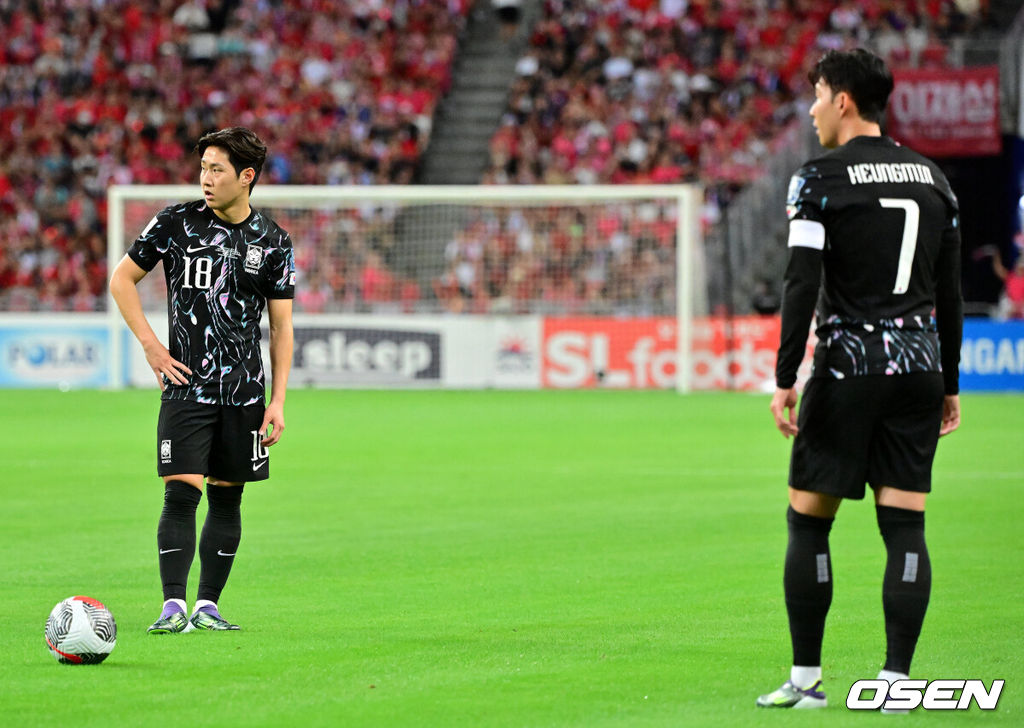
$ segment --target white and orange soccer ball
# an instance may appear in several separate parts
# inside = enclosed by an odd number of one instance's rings
[[[72,596],[58,603],[52,610],[46,623],[45,637],[48,648],[57,661],[64,664],[97,664],[106,659],[116,645],[116,624],[112,613],[98,600],[85,596]]]

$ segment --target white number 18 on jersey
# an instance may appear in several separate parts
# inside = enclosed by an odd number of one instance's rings
[[[194,259],[189,256],[183,256],[184,266],[184,272],[182,288],[187,289],[197,288],[205,290],[210,288],[212,280],[212,269],[213,259],[206,257],[199,257]]]

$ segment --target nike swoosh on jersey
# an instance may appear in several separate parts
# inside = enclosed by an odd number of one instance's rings
[[[174,552],[182,551],[184,549],[180,548],[176,548],[174,549],[159,549],[159,554],[161,555],[169,553]]]
[[[212,248],[217,247],[213,245],[203,244],[198,247],[193,247],[191,244],[187,247],[185,252],[189,253],[200,252],[204,252]]]

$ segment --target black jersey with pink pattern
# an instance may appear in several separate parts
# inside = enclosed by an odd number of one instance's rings
[[[933,162],[885,137],[859,136],[805,164],[791,179],[787,207],[791,227],[782,316],[782,337],[776,371],[778,387],[792,387],[805,349],[808,328],[816,308],[818,338],[812,376],[833,378],[943,371],[947,394],[957,393],[962,317],[960,282],[960,236],[958,203],[945,177]]]
[[[186,385],[167,384],[162,396],[166,400],[190,400],[202,403],[240,406],[264,401],[265,381],[261,352],[260,320],[268,299],[290,299],[294,297],[295,267],[291,238],[271,218],[254,209],[244,221],[234,224],[223,221],[202,200],[169,206],[156,215],[128,251],[129,258],[149,272],[162,260],[167,284],[170,355],[193,370]]]

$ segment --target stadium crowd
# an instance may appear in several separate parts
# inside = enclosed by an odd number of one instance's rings
[[[491,142],[491,162],[484,181],[495,183],[612,183],[674,183],[700,179],[719,188],[722,197],[759,175],[781,129],[806,110],[793,104],[806,81],[806,72],[825,49],[870,45],[894,67],[943,65],[949,36],[966,32],[981,20],[980,11],[966,15],[954,2],[939,0],[843,0],[839,2],[748,0],[691,3],[686,0],[545,0],[545,15],[530,34],[528,52],[517,62],[518,77],[509,94],[507,113]]]
[[[435,281],[434,293],[448,311],[457,312],[667,315],[675,311],[675,204],[669,200],[584,206],[493,207],[477,213],[466,226],[459,228],[445,249],[446,271]]]
[[[109,184],[194,183],[197,174],[191,145],[207,129],[241,124],[255,129],[272,148],[261,182],[344,185],[409,184],[429,139],[434,108],[447,89],[459,35],[473,0],[158,0],[144,5],[124,0],[41,0],[31,3],[0,3],[5,40],[0,54],[0,310],[98,310],[104,308],[106,194]],[[784,128],[804,109],[795,102],[806,68],[825,48],[870,44],[896,66],[943,64],[949,38],[984,22],[985,3],[945,0],[845,0],[828,4],[797,0],[546,0],[543,17],[529,32],[502,123],[492,138],[490,163],[482,183],[672,183],[699,179],[709,188],[708,223],[736,190],[757,176]],[[445,256],[445,270],[425,292],[415,280],[395,273],[393,214],[352,214],[299,235],[299,310],[356,310],[375,305],[410,308],[421,298],[435,298],[449,310],[522,310],[527,306],[602,311],[632,299],[642,308],[657,307],[673,273],[666,223],[654,234],[635,221],[577,211],[535,215],[514,211],[476,220],[456,232]]]
[[[741,187],[763,174],[765,160],[785,137],[781,132],[807,109],[796,97],[806,89],[806,72],[825,50],[865,45],[874,48],[894,68],[944,66],[950,37],[970,32],[985,21],[985,5],[937,0],[843,0],[839,2],[736,0],[699,2],[683,0],[545,0],[543,18],[530,32],[527,52],[520,58],[502,122],[491,140],[491,158],[483,182],[497,184],[657,184],[702,181],[709,197],[703,216],[705,224],[714,224],[721,209]],[[656,299],[648,291],[668,289],[649,282],[673,278],[674,259],[663,246],[634,235],[627,251],[620,240],[601,235],[600,242],[588,241],[584,255],[573,257],[574,277],[561,276],[566,261],[557,245],[548,256],[531,295],[541,301],[562,300],[564,310],[623,310],[630,296],[637,295],[636,308],[647,310]],[[446,289],[485,303],[494,292],[453,285],[452,280],[469,278],[470,265],[464,255],[441,282]],[[476,268],[518,270],[521,250],[499,245],[506,258],[500,264],[487,259]],[[622,270],[631,271],[637,291],[617,285]]]
[[[105,195],[109,184],[194,183],[198,168],[191,152],[197,138],[207,129],[237,125],[251,126],[273,150],[262,178],[263,183],[352,184],[409,183],[429,137],[434,107],[448,87],[458,34],[468,12],[469,0],[356,0],[341,3],[328,0],[157,0],[149,4],[122,0],[45,0],[29,3],[0,3],[0,24],[5,30],[0,62],[0,310],[96,310],[105,307]]]

